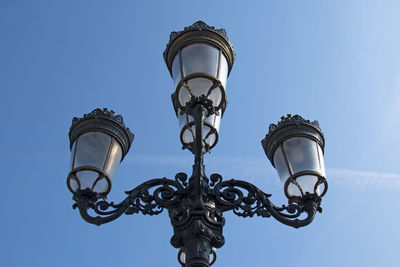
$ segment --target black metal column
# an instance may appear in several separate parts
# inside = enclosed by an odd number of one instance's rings
[[[210,266],[210,257],[213,247],[220,248],[224,243],[224,239],[222,232],[224,221],[222,217],[216,214],[215,203],[209,197],[209,181],[204,172],[203,156],[205,152],[203,138],[203,123],[208,113],[207,109],[199,102],[190,112],[195,121],[195,136],[193,152],[195,156],[192,175],[189,180],[187,203],[186,209],[183,209],[180,213],[170,211],[171,222],[174,228],[174,235],[171,239],[171,244],[177,248],[182,248],[185,255],[185,267],[206,267]]]

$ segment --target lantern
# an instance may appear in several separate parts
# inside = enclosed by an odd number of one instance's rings
[[[106,109],[94,109],[90,114],[85,114],[83,118],[74,118],[69,133],[71,153],[70,170],[67,180],[67,185],[70,191],[75,194],[85,190],[92,192],[98,197],[104,197],[109,193],[114,175],[120,163],[129,150],[134,137],[133,133],[124,125],[122,116],[113,114],[115,113]]]
[[[319,197],[323,196],[327,190],[327,186],[323,155],[324,151],[324,137],[317,121],[310,122],[298,115],[292,116],[290,114],[286,117],[282,117],[282,119],[277,125],[271,124],[269,128],[269,132],[262,141],[263,147],[267,156],[277,171],[284,185],[284,189],[286,196],[290,199],[301,199],[308,195],[315,195]]]
[[[164,58],[170,73],[174,81],[174,85],[175,91],[172,95],[172,99],[179,122],[181,131],[181,141],[184,147],[189,147],[193,142],[195,130],[193,121],[193,117],[186,112],[188,102],[194,97],[203,97],[211,101],[216,113],[210,114],[205,119],[203,130],[203,140],[207,148],[211,148],[217,144],[220,121],[226,106],[226,98],[225,94],[227,78],[234,62],[235,54],[232,46],[229,41],[225,29],[219,29],[209,26],[201,21],[199,21],[179,32],[172,32],[170,36],[170,40],[164,53]]]

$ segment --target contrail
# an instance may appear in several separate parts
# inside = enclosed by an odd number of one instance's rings
[[[255,182],[269,184],[273,184],[280,183],[278,176],[275,170],[265,158],[257,157],[250,158],[210,156],[213,157],[205,160],[207,175],[217,171],[222,174],[225,179],[245,179],[251,182]],[[354,189],[383,188],[399,190],[400,188],[400,174],[381,172],[376,172],[357,170],[352,170],[340,168],[327,168],[327,175],[328,183],[342,186],[351,187]],[[161,156],[136,155],[129,157],[126,163],[131,164],[167,166],[175,166],[179,172],[179,168],[186,168],[193,163],[191,157],[177,156]]]

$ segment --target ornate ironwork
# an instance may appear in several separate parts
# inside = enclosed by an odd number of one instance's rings
[[[215,27],[207,25],[206,23],[200,20],[190,26],[186,27],[185,27],[183,31],[175,31],[171,32],[170,37],[170,43],[175,40],[176,37],[186,32],[194,30],[207,30],[215,32],[223,37],[227,40],[229,40],[226,30],[222,28],[220,29],[216,29]]]
[[[287,114],[287,116],[282,116],[280,121],[276,124],[270,124],[269,128],[269,132],[267,134],[265,138],[267,139],[274,133],[278,130],[286,126],[293,124],[308,124],[313,126],[319,130],[320,132],[321,130],[319,124],[319,122],[315,120],[311,122],[310,120],[307,120],[296,114],[297,115],[292,116],[291,114]]]
[[[75,117],[72,119],[72,123],[71,128],[72,129],[81,122],[85,120],[92,119],[104,118],[105,119],[110,120],[118,124],[123,128],[126,129],[127,133],[128,134],[130,139],[133,141],[134,137],[134,135],[130,130],[129,128],[125,126],[125,124],[121,115],[115,115],[115,112],[112,110],[108,110],[107,108],[99,109],[101,108],[96,108],[91,112],[86,114],[81,118]]]
[[[273,158],[274,153],[279,144],[285,140],[289,138],[296,137],[306,137],[315,140],[321,147],[323,151],[325,142],[324,136],[319,126],[318,121],[311,121],[303,119],[300,115],[294,115],[288,114],[286,117],[282,116],[280,121],[276,124],[270,124],[269,131],[261,142],[265,152],[270,161],[273,166],[275,166]]]
[[[170,38],[168,44],[166,45],[166,49],[163,54],[165,60],[167,57],[167,52],[172,43],[177,39],[177,37],[191,31],[202,31],[204,30],[213,32],[224,38],[228,44],[229,43],[231,47],[232,45],[229,40],[226,30],[222,28],[220,29],[216,29],[215,27],[207,25],[206,23],[200,20],[189,26],[184,28],[184,30],[180,31],[174,31],[170,33]],[[232,47],[233,58],[235,58],[236,54]]]
[[[183,47],[190,44],[202,42],[203,43],[207,43],[217,47],[223,52],[226,59],[228,63],[228,73],[229,73],[233,65],[236,55],[232,45],[229,40],[226,33],[225,29],[217,29],[214,27],[208,25],[202,21],[197,21],[192,25],[183,29],[185,30],[171,32],[169,41],[163,54],[163,56],[171,75],[172,75],[172,63],[173,59],[178,51]]]
[[[106,108],[102,109],[96,108],[91,112],[85,115],[81,118],[74,117],[69,131],[70,147],[71,148],[76,139],[81,135],[88,132],[95,131],[100,131],[108,134],[116,138],[120,144],[123,151],[122,160],[126,154],[129,150],[134,138],[134,134],[130,130],[129,128],[125,126],[123,119],[121,115],[115,115],[115,112]]]
[[[194,115],[193,113],[195,109],[195,106],[199,104],[203,106],[204,107],[206,112],[205,117],[209,116],[217,112],[219,112],[214,109],[213,102],[204,95],[200,95],[202,96],[192,96],[190,100],[190,101],[187,102],[185,107],[183,107],[181,111],[182,113],[186,113],[189,115],[194,117]]]
[[[161,178],[152,179],[127,192],[127,197],[119,203],[109,202],[89,189],[79,190],[72,195],[75,202],[73,209],[78,208],[83,219],[91,224],[100,225],[114,220],[125,214],[129,215],[140,213],[147,215],[158,215],[167,209],[174,232],[170,241],[173,246],[179,249],[178,257],[181,264],[186,267],[202,266],[207,267],[214,263],[216,256],[214,248],[221,248],[224,244],[223,227],[225,223],[224,212],[232,211],[235,215],[246,218],[256,216],[267,218],[273,217],[280,222],[289,226],[297,228],[305,226],[312,222],[317,212],[321,212],[321,196],[307,192],[296,198],[289,198],[288,205],[276,206],[270,200],[271,195],[264,192],[254,185],[245,181],[232,179],[224,181],[220,174],[213,174],[208,178],[204,172],[203,156],[209,149],[203,140],[203,127],[205,117],[217,111],[205,96],[197,97],[192,96],[191,100],[187,103],[184,112],[193,116],[195,124],[195,131],[194,140],[189,149],[194,155],[193,173],[190,177],[184,173],[176,174],[175,179]],[[194,31],[208,31],[202,38],[208,38],[207,41],[221,46],[225,54],[229,56],[228,63],[231,68],[234,58],[234,52],[223,29],[217,30],[201,21],[199,21],[179,32],[171,33],[170,41],[164,54],[170,72],[173,55],[180,45],[184,45],[198,37]],[[70,133],[74,137],[88,128],[83,122],[90,121],[91,126],[99,127],[110,134],[117,134],[124,143],[126,153],[133,139],[133,134],[125,126],[121,116],[115,116],[113,111],[97,109],[80,119],[74,118]],[[313,135],[316,139],[320,138],[323,143],[323,137],[317,121],[312,122],[305,120],[297,115],[293,116],[289,115],[276,125],[271,123],[270,130],[263,142],[263,146],[272,135],[279,134],[277,140],[284,138],[285,131],[280,130],[285,127],[293,127],[288,130],[293,132],[296,124],[305,124],[309,129],[303,130],[301,134]],[[264,146],[269,159],[275,143]],[[316,186],[327,182],[321,178]],[[184,262],[180,257],[184,254]],[[120,132],[126,131],[126,136]],[[74,130],[79,128],[80,132]]]
[[[150,180],[129,191],[124,192],[128,195],[122,202],[117,204],[103,200],[98,200],[95,194],[88,189],[76,193],[73,198],[76,202],[72,208],[78,208],[83,218],[88,222],[96,225],[100,225],[116,219],[124,213],[128,215],[137,213],[141,213],[145,215],[156,215],[162,212],[164,208],[173,210],[179,207],[180,196],[183,192],[184,185],[178,179],[174,180],[170,180],[166,178],[159,178]],[[99,216],[93,216],[88,213],[89,209]]]
[[[83,219],[92,224],[99,225],[115,220],[123,214],[129,215],[139,213],[146,215],[159,215],[165,208],[169,212],[171,223],[174,228],[174,233],[170,243],[177,248],[182,248],[185,253],[187,266],[209,266],[209,257],[212,252],[212,248],[220,248],[225,243],[222,231],[225,220],[222,213],[232,210],[235,215],[242,217],[251,217],[255,215],[266,218],[272,217],[284,224],[297,228],[305,226],[312,222],[317,211],[321,212],[320,204],[322,199],[315,195],[306,194],[306,198],[298,199],[280,207],[274,205],[269,199],[271,195],[263,192],[255,186],[247,182],[233,179],[224,181],[219,173],[210,175],[211,183],[204,184],[201,202],[201,207],[190,191],[194,187],[187,182],[187,175],[183,173],[178,173],[174,180],[163,178],[150,180],[127,192],[128,196],[121,202],[117,204],[103,200],[99,200],[89,191],[81,192],[73,197],[77,201],[73,208],[78,208]],[[96,216],[89,215],[89,211],[93,212]],[[305,217],[301,218],[304,213]]]
[[[306,193],[302,198],[290,199],[288,205],[276,206],[270,201],[270,194],[266,194],[253,184],[239,180],[224,180],[220,174],[212,174],[209,178],[204,174],[203,156],[205,152],[204,145],[201,141],[202,127],[196,127],[196,139],[192,148],[195,158],[192,175],[188,180],[188,175],[184,173],[176,174],[175,179],[159,178],[150,180],[127,192],[127,197],[118,204],[101,199],[89,189],[76,192],[73,198],[76,202],[73,207],[78,208],[83,219],[92,224],[99,225],[115,220],[123,214],[129,215],[139,213],[146,215],[159,215],[164,209],[168,211],[172,225],[174,229],[174,234],[171,239],[171,244],[185,254],[185,266],[210,266],[210,256],[213,248],[219,248],[224,245],[225,240],[222,233],[223,227],[225,223],[224,212],[231,211],[239,217],[249,217],[258,216],[266,218],[272,217],[284,224],[297,228],[305,226],[312,222],[317,211],[321,212],[321,196]],[[199,97],[197,101],[193,98],[189,111],[194,117],[198,126],[202,123],[208,111]]]
[[[146,182],[127,192],[128,196],[125,200],[117,204],[103,200],[98,200],[96,196],[91,194],[89,190],[80,192],[73,197],[78,202],[74,204],[74,208],[78,207],[85,216],[81,216],[88,222],[97,225],[101,225],[117,218],[123,214],[130,214],[141,213],[145,215],[156,215],[160,213],[165,209],[176,214],[170,218],[176,223],[181,223],[189,218],[186,210],[190,211],[191,205],[187,180],[187,175],[183,173],[178,173],[173,181],[166,178],[153,179]],[[268,198],[272,196],[263,192],[255,186],[245,181],[232,179],[224,181],[219,174],[212,174],[209,186],[206,191],[208,207],[212,207],[211,210],[222,221],[222,213],[231,210],[237,215],[241,217],[252,217],[255,215],[266,218],[271,216],[287,225],[297,228],[305,226],[311,222],[314,216],[316,211],[323,211],[320,207],[321,198],[307,193],[305,198],[292,201],[286,206],[276,207]],[[91,208],[98,216],[92,216],[86,212]],[[298,219],[305,212],[308,216],[304,219]]]

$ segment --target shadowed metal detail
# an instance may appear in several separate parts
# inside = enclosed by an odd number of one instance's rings
[[[230,42],[226,30],[222,28],[217,30],[215,27],[207,25],[204,21],[199,20],[190,26],[186,27],[181,31],[175,31],[171,32],[169,41],[163,54],[164,59],[167,64],[169,70],[172,63],[171,50],[173,44],[178,38],[183,36],[191,32],[202,32],[203,35],[205,35],[207,31],[220,37],[218,41],[214,40],[209,42],[216,44],[218,43],[224,49],[224,53],[227,57],[230,66],[229,69],[231,69],[234,59],[235,61],[236,54],[231,43]],[[192,38],[188,39],[182,44],[186,44],[190,42]],[[177,52],[174,50],[172,56]]]
[[[215,27],[207,25],[206,23],[200,20],[190,26],[186,27],[185,27],[183,31],[175,31],[171,32],[170,36],[170,40],[169,43],[170,43],[175,40],[175,39],[177,36],[189,31],[194,30],[207,30],[215,32],[222,36],[226,39],[229,40],[228,36],[225,29],[216,29]]]
[[[88,190],[75,195],[74,198],[77,202],[73,207],[79,209],[82,216],[87,222],[97,225],[103,224],[116,219],[123,214],[132,214],[141,213],[145,215],[156,215],[166,209],[170,212],[171,222],[175,225],[181,225],[189,221],[195,210],[191,209],[191,203],[188,185],[186,179],[187,175],[183,173],[177,173],[175,181],[165,178],[153,179],[146,182],[127,192],[128,196],[125,200],[117,204],[103,200],[100,200]],[[255,186],[247,182],[234,179],[223,181],[219,174],[211,174],[211,184],[206,185],[207,191],[205,192],[207,196],[205,203],[208,208],[206,212],[202,211],[199,213],[205,216],[207,222],[212,223],[220,223],[225,221],[221,213],[232,210],[235,215],[242,217],[252,217],[255,215],[266,218],[272,217],[285,224],[297,228],[308,225],[314,218],[316,211],[322,212],[320,206],[321,198],[310,195],[303,199],[279,207],[274,205],[269,199],[272,196],[263,192]],[[89,214],[88,210],[92,210],[98,216],[93,216]],[[306,214],[306,218],[298,219],[304,213]]]
[[[91,112],[87,114],[86,114],[81,118],[74,117],[72,121],[71,129],[73,129],[76,125],[85,120],[92,119],[102,118],[113,121],[114,122],[118,124],[125,129],[128,134],[130,139],[132,140],[134,139],[134,135],[130,130],[129,128],[125,126],[122,115],[115,115],[115,112],[112,110],[108,110],[107,108],[99,109],[101,108],[97,108]]]
[[[123,159],[130,147],[134,139],[134,135],[129,128],[125,126],[123,119],[121,115],[115,115],[115,112],[106,108],[101,109],[97,108],[91,112],[85,115],[81,118],[74,117],[69,132],[70,146],[72,149],[72,146],[77,137],[89,131],[97,130],[98,131],[104,132],[116,138],[120,144],[123,150]]]
[[[282,116],[280,121],[276,124],[270,124],[269,129],[269,134],[268,132],[267,137],[270,135],[279,128],[283,127],[290,124],[297,123],[305,123],[310,124],[319,129],[320,130],[319,124],[318,121],[315,120],[311,122],[310,120],[303,119],[300,115],[296,115],[292,116],[291,114],[287,114],[287,116]]]
[[[295,228],[306,226],[312,222],[317,212],[321,212],[321,200],[327,189],[323,159],[324,137],[317,121],[308,121],[298,115],[282,117],[280,122],[270,125],[268,135],[261,141],[264,151],[284,183],[284,189],[289,201],[287,205],[277,206],[270,201],[271,194],[265,193],[256,186],[246,181],[232,179],[224,180],[220,174],[215,173],[207,177],[204,164],[204,156],[218,141],[217,123],[206,121],[212,115],[221,117],[226,107],[225,88],[221,93],[220,102],[209,97],[213,89],[222,85],[217,78],[208,78],[214,83],[205,93],[194,94],[184,79],[178,87],[184,84],[189,93],[181,103],[176,91],[172,96],[175,112],[179,115],[186,115],[182,130],[191,129],[191,136],[184,142],[181,134],[181,142],[194,154],[194,162],[191,177],[182,172],[177,173],[174,179],[162,178],[151,179],[126,192],[127,197],[119,203],[109,202],[105,198],[110,189],[113,176],[105,167],[105,163],[98,167],[90,162],[75,168],[73,164],[67,179],[75,189],[68,183],[75,202],[73,208],[79,210],[81,216],[85,221],[99,226],[119,218],[123,214],[130,215],[139,213],[152,216],[167,211],[173,228],[173,234],[170,240],[171,245],[178,249],[178,260],[182,267],[208,267],[216,261],[216,249],[224,246],[223,228],[225,224],[224,212],[232,211],[236,215],[244,218],[258,216],[264,218],[272,217],[282,223]],[[74,159],[82,134],[93,132],[100,132],[110,136],[110,144],[116,139],[121,145],[122,153],[119,149],[118,163],[127,153],[134,137],[130,130],[125,125],[121,116],[105,109],[96,109],[79,119],[74,117],[69,134]],[[172,61],[179,50],[193,43],[201,43],[219,48],[219,57],[223,52],[227,60],[228,75],[232,67],[235,54],[224,30],[209,26],[201,20],[181,31],[171,33],[170,40],[164,53],[164,58],[171,74]],[[293,140],[304,140],[311,143],[307,150],[300,145],[287,152],[283,146]],[[303,177],[310,177],[315,180],[310,189],[301,185]],[[96,192],[95,188],[101,179],[105,179],[107,183],[107,190]],[[188,78],[208,77],[206,73],[196,73]],[[91,172],[92,176],[76,176],[82,170]],[[214,143],[205,141],[210,134],[216,134]],[[313,163],[318,162],[318,167],[309,167],[306,163],[308,158]],[[90,187],[81,187],[89,178],[93,180]],[[90,148],[98,148],[102,143],[93,141]],[[95,157],[102,153],[95,151],[87,157]],[[291,168],[293,163],[306,165],[296,168]],[[292,195],[292,188],[297,189],[300,193]],[[111,144],[105,152],[109,155]],[[280,155],[276,165],[273,161]],[[314,154],[308,153],[310,149]]]
[[[217,29],[214,27],[208,25],[202,21],[197,21],[192,25],[184,28],[184,30],[171,32],[169,41],[163,54],[163,56],[171,75],[172,75],[172,62],[174,57],[180,48],[193,43],[198,42],[208,43],[216,47],[219,47],[227,59],[229,72],[233,65],[236,55],[232,45],[229,40],[225,29]]]
[[[294,115],[288,114],[286,117],[282,116],[280,121],[276,124],[270,124],[269,131],[261,142],[267,156],[271,162],[271,163],[275,168],[275,164],[272,158],[275,150],[280,143],[284,140],[296,136],[306,136],[318,142],[323,151],[325,142],[323,134],[319,126],[318,121],[312,121],[303,119],[300,115]]]
[[[117,204],[100,199],[91,190],[87,189],[76,192],[73,197],[76,202],[73,207],[78,208],[83,219],[92,224],[99,225],[112,221],[124,214],[132,214],[141,213],[145,215],[158,215],[164,210],[168,211],[171,223],[174,229],[174,234],[171,239],[171,244],[185,254],[185,266],[210,266],[210,258],[213,252],[213,248],[220,248],[225,242],[222,232],[225,223],[224,212],[231,211],[238,216],[243,217],[259,216],[265,218],[272,217],[284,224],[297,228],[305,226],[312,222],[317,211],[323,211],[320,207],[321,199],[318,195],[305,193],[302,198],[291,198],[288,205],[276,206],[269,199],[271,195],[265,193],[254,185],[245,181],[231,179],[224,181],[220,174],[212,174],[209,179],[204,173],[203,156],[205,152],[203,143],[201,139],[196,138],[192,148],[195,158],[191,177],[184,173],[177,173],[174,179],[160,178],[152,179],[127,192],[127,196],[124,200]],[[213,112],[201,98],[193,98],[187,110],[195,118],[196,123],[200,124],[208,112]],[[196,137],[202,136],[202,127],[196,127]]]

